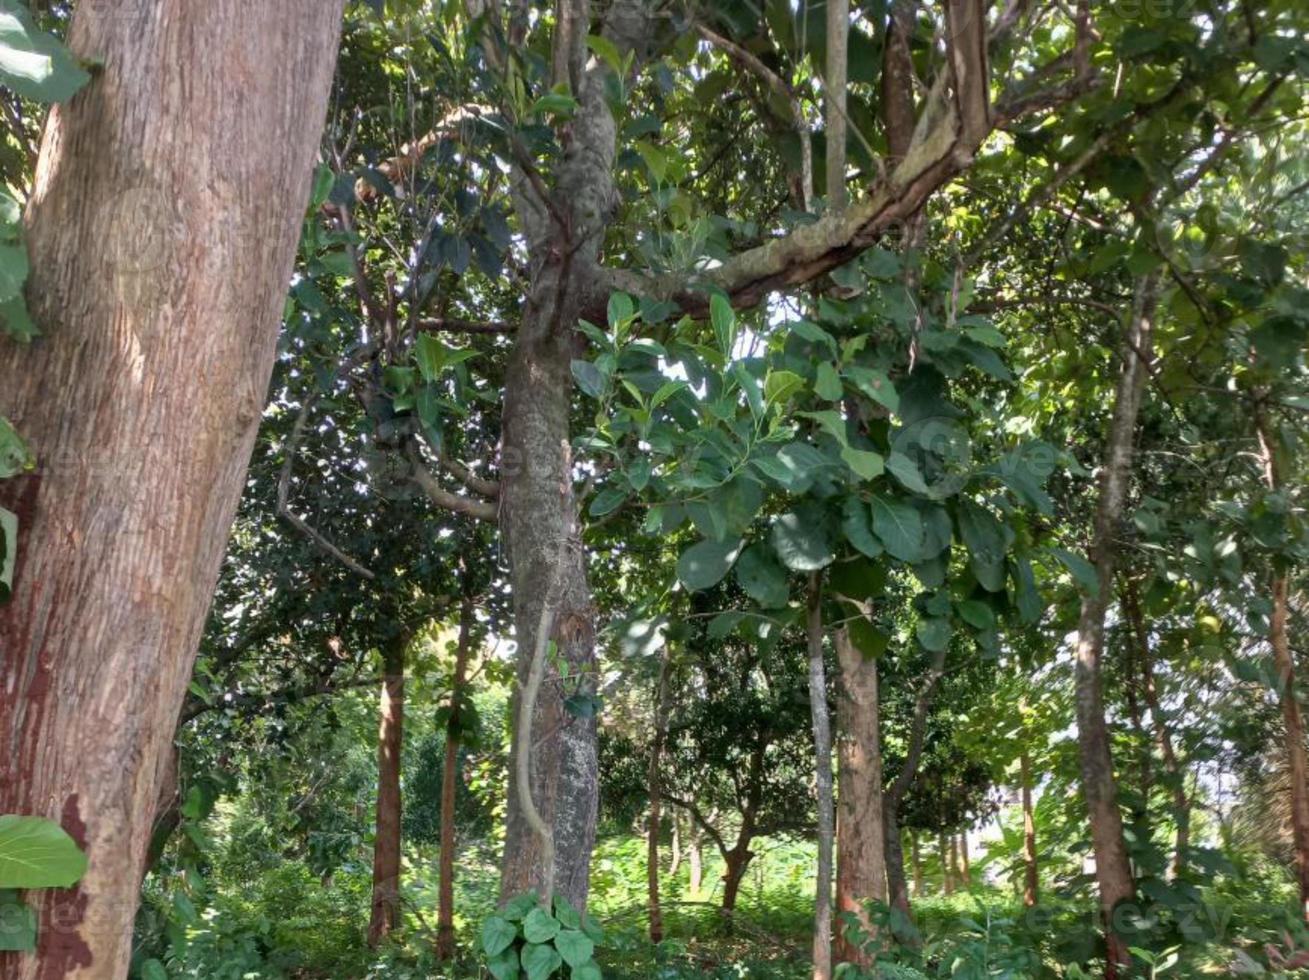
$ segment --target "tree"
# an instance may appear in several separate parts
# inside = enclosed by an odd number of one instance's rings
[[[219,4],[198,8],[173,2],[81,6],[68,39],[74,53],[101,66],[84,92],[49,116],[26,224],[33,273],[27,291],[33,319],[44,335],[29,351],[6,341],[0,372],[13,379],[0,396],[0,414],[15,420],[36,455],[36,471],[0,488],[23,527],[12,601],[0,611],[0,636],[19,679],[0,694],[6,749],[0,808],[55,816],[90,854],[90,871],[72,897],[59,900],[64,930],[44,932],[37,955],[6,963],[5,976],[123,976],[156,798],[265,395],[278,322],[329,85],[342,3],[296,0],[254,13]]]

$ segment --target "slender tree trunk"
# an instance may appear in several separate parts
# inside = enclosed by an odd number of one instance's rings
[[[20,515],[21,525],[14,596],[0,611],[0,812],[34,813],[58,820],[90,856],[89,871],[77,888],[40,896],[42,929],[36,954],[0,953],[4,980],[101,980],[126,976],[137,903],[159,788],[260,418],[334,64],[343,0],[283,0],[275,4],[121,0],[78,5],[68,40],[74,54],[99,66],[87,88],[48,117],[27,216],[30,310],[44,335],[29,348],[0,340],[0,414],[12,420],[38,456],[35,473],[0,484],[0,504]]]
[[[824,88],[826,140],[826,184],[829,210],[841,211],[846,205],[846,176],[848,45],[850,22],[850,0],[826,0],[826,58]]]
[[[401,831],[402,804],[401,791],[401,770],[403,749],[406,652],[410,635],[406,632],[388,642],[383,650],[383,681],[380,693],[378,739],[378,787],[376,807],[371,914],[367,937],[369,945],[376,946],[398,926],[400,918]]]
[[[563,0],[579,33],[556,35],[556,64],[567,64],[579,106],[549,200],[543,200],[522,174],[517,175],[519,215],[536,262],[505,380],[500,521],[508,551],[518,649],[518,698],[527,690],[541,625],[549,626],[554,648],[530,714],[530,732],[512,741],[505,843],[501,879],[501,902],[526,891],[557,892],[579,909],[585,908],[598,802],[598,768],[595,715],[584,704],[596,689],[595,616],[581,539],[570,452],[571,362],[581,351],[575,329],[581,311],[599,289],[599,252],[605,225],[619,197],[614,182],[617,128],[608,103],[609,68],[598,60],[583,70],[589,5],[581,0]],[[604,34],[623,54],[642,46],[649,33],[649,10],[641,0],[615,0],[605,15]],[[546,826],[548,840],[528,816],[533,806]],[[519,785],[523,769],[529,773],[530,787]],[[529,760],[519,760],[524,746],[531,746]],[[558,668],[567,663],[567,684]],[[567,699],[582,709],[570,713]]]
[[[960,870],[959,847],[959,836],[951,832],[949,839],[950,874],[957,887],[961,887],[966,886],[966,882]]]
[[[880,721],[877,661],[865,658],[851,641],[845,628],[834,633],[840,671],[837,712],[838,795],[836,899],[838,913],[853,913],[864,931],[871,936],[875,930],[864,904],[870,900],[887,900],[882,797],[882,766],[879,729]],[[837,924],[836,959],[868,966],[872,960],[860,945],[846,938],[844,925]]]
[[[680,869],[683,855],[683,836],[682,831],[683,815],[674,811],[671,829],[670,854],[670,862],[667,874],[670,879],[674,878]]]
[[[1024,906],[1030,908],[1037,905],[1039,898],[1039,873],[1032,791],[1031,760],[1025,751],[1020,757],[1021,796],[1023,820],[1023,836],[1024,884],[1023,900]]]
[[[1159,747],[1172,796],[1176,831],[1172,876],[1179,879],[1186,871],[1189,846],[1190,822],[1190,803],[1185,786],[1185,775],[1175,749],[1167,719],[1161,706],[1153,665],[1153,660],[1136,582],[1128,580],[1124,597],[1124,606],[1137,645],[1143,682],[1143,692],[1152,717],[1156,743]]]
[[[967,829],[958,835],[961,878],[964,889],[971,889],[972,884],[970,859],[969,855]]]
[[[1296,670],[1287,632],[1289,610],[1288,579],[1284,566],[1275,558],[1272,585],[1272,611],[1269,628],[1269,642],[1273,652],[1285,730],[1285,745],[1291,801],[1292,830],[1302,915],[1309,922],[1309,759],[1306,754],[1305,728],[1295,688]],[[1266,485],[1273,494],[1281,490],[1282,480],[1274,434],[1260,401],[1256,411],[1256,421]]]
[[[452,707],[447,723],[442,779],[439,870],[437,951],[439,959],[450,960],[455,954],[454,901],[453,889],[456,836],[456,807],[458,783],[458,759],[462,721],[458,714],[465,702],[468,664],[471,653],[474,606],[472,597],[465,595],[461,605],[459,634],[451,689]]]
[[[687,850],[688,870],[689,877],[688,886],[689,893],[692,901],[699,901],[703,890],[703,857],[701,839],[699,828],[692,823],[688,830]]]
[[[946,652],[941,652],[935,655],[916,699],[914,716],[911,725],[910,740],[905,759],[895,781],[885,793],[883,800],[883,815],[885,835],[886,869],[890,905],[907,915],[911,916],[911,906],[905,873],[903,849],[899,824],[899,807],[916,779],[926,737],[928,717],[934,692],[944,672]]]
[[[910,836],[914,897],[917,898],[922,896],[924,892],[924,878],[919,838],[916,831],[911,831]]]
[[[1081,784],[1088,811],[1107,946],[1105,977],[1115,980],[1120,968],[1130,963],[1130,954],[1123,939],[1117,934],[1113,920],[1114,906],[1133,895],[1135,888],[1125,842],[1103,700],[1101,675],[1106,613],[1111,594],[1115,557],[1115,533],[1122,515],[1132,469],[1133,443],[1141,401],[1152,357],[1153,322],[1159,287],[1158,273],[1152,273],[1138,281],[1122,350],[1122,367],[1116,393],[1114,412],[1100,476],[1099,495],[1089,556],[1097,574],[1097,589],[1083,596],[1076,649],[1076,707],[1081,765]]]
[[[831,749],[831,729],[828,708],[823,643],[822,590],[822,572],[817,572],[810,575],[808,599],[807,628],[809,662],[808,679],[815,752],[817,800],[817,842],[818,850],[816,876],[815,921],[813,941],[813,980],[830,980],[832,969],[832,877],[835,815],[833,797]]]
[[[664,659],[660,670],[656,694],[655,730],[648,775],[649,808],[647,834],[647,882],[650,938],[653,943],[661,942],[664,935],[659,890],[659,837],[661,822],[661,758],[667,735],[671,657],[671,648],[666,645]]]
[[[955,883],[953,873],[953,861],[946,834],[943,830],[938,836],[938,849],[942,873],[942,883],[943,893],[947,896],[953,895],[955,888]]]

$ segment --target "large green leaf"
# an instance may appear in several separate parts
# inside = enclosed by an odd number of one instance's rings
[[[874,532],[891,555],[905,562],[916,563],[927,557],[925,553],[925,533],[920,512],[906,501],[878,496],[873,498],[871,505]]]
[[[553,939],[558,933],[560,929],[560,923],[545,908],[538,908],[531,911],[525,918],[522,926],[524,936],[529,943],[546,943]]]
[[[70,836],[56,822],[36,816],[0,815],[0,889],[26,889],[56,887],[70,887],[83,877],[87,866],[87,858]]]
[[[64,45],[52,35],[37,28],[25,7],[16,0],[0,0],[0,82],[21,96],[35,101],[48,103],[65,101],[89,81],[90,77]]]
[[[529,980],[544,980],[552,975],[562,964],[562,958],[553,944],[541,944],[529,943],[523,949],[521,953],[522,966]]]
[[[842,507],[842,530],[848,542],[865,555],[871,558],[879,557],[883,552],[883,546],[872,533],[868,505],[855,495],[845,498]]]
[[[483,952],[488,956],[494,957],[510,946],[515,940],[517,933],[515,926],[501,916],[492,916],[484,922],[481,932],[481,940]]]
[[[821,511],[815,507],[803,507],[795,511],[781,515],[773,524],[771,535],[774,548],[782,563],[792,570],[805,572],[818,571],[835,561],[835,550]]]
[[[778,562],[769,548],[764,543],[755,543],[745,550],[736,565],[736,577],[743,590],[763,608],[776,608],[786,605],[789,599],[788,579],[786,571]]]
[[[579,930],[573,929],[564,929],[556,936],[554,942],[555,946],[565,963],[574,968],[590,961],[594,953],[595,946],[591,939]]]
[[[677,577],[688,590],[695,591],[711,588],[723,579],[740,553],[743,543],[740,538],[723,541],[705,540],[692,546],[682,553],[677,562]]]

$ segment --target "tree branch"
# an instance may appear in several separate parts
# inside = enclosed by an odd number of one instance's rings
[[[429,471],[424,461],[411,444],[408,448],[408,456],[413,468],[410,478],[424,493],[432,503],[444,509],[476,519],[498,524],[498,504],[488,501],[474,499],[446,490]]]

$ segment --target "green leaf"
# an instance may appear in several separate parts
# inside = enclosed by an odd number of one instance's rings
[[[779,516],[772,526],[771,537],[774,548],[782,563],[792,570],[805,572],[816,571],[825,567],[835,560],[835,551],[826,529],[826,524],[818,506],[802,508]]]
[[[751,462],[759,471],[792,493],[804,493],[813,483],[816,472],[827,465],[827,458],[812,446],[806,443],[795,441],[782,446],[774,455],[752,457]]]
[[[918,467],[909,457],[902,453],[893,451],[885,463],[885,468],[895,476],[899,482],[912,492],[926,496],[932,496],[932,492],[924,480]]]
[[[605,934],[603,929],[597,920],[588,912],[582,912],[582,931],[598,945],[602,945],[605,940]]]
[[[580,929],[582,922],[582,916],[564,896],[555,895],[552,902],[555,915],[563,928],[570,929]]]
[[[877,629],[864,617],[860,616],[850,620],[847,624],[849,638],[865,659],[872,660],[880,658],[889,645],[890,637],[885,633]]]
[[[598,965],[593,962],[589,962],[573,968],[572,976],[571,980],[603,980],[603,975]]]
[[[481,930],[481,940],[483,952],[488,956],[494,957],[512,945],[517,936],[517,931],[514,925],[499,915],[488,918],[484,923]]]
[[[30,317],[23,297],[19,295],[6,302],[0,302],[0,334],[8,335],[12,339],[25,344],[40,335],[40,331]]]
[[[884,592],[887,575],[886,563],[875,563],[867,558],[859,558],[840,562],[833,566],[828,575],[828,584],[831,593],[856,602],[865,602]]]
[[[530,912],[525,918],[522,926],[525,939],[530,943],[546,943],[553,939],[560,930],[560,924],[546,909],[537,907]]]
[[[486,965],[488,969],[496,980],[518,980],[520,973],[520,960],[518,950],[512,946],[493,957],[489,958]]]
[[[1100,587],[1098,574],[1094,565],[1084,557],[1066,549],[1052,548],[1051,553],[1067,568],[1083,591],[1094,594],[1098,592]]]
[[[519,922],[534,909],[539,907],[540,901],[539,897],[535,891],[529,891],[511,899],[505,906],[499,916],[510,922]]]
[[[90,77],[64,45],[52,35],[38,29],[26,9],[14,0],[0,0],[0,82],[22,97],[44,103],[55,103],[67,100],[89,81]]]
[[[871,505],[874,532],[891,555],[901,560],[913,564],[925,558],[925,532],[921,515],[917,509],[905,501],[878,496],[873,498]]]
[[[844,396],[844,389],[837,371],[830,362],[823,361],[818,364],[814,389],[820,398],[829,401],[838,401]]]
[[[892,383],[884,372],[859,365],[847,365],[843,370],[845,375],[859,391],[872,400],[882,405],[892,413],[899,412],[900,398]]]
[[[955,604],[956,610],[963,621],[978,630],[991,630],[995,628],[996,620],[994,612],[988,604],[979,600],[965,600]]]
[[[615,327],[622,323],[630,321],[635,315],[635,310],[631,297],[622,292],[616,292],[610,295],[607,311],[608,322],[611,327]]]
[[[588,395],[597,399],[601,398],[606,388],[607,382],[606,376],[594,363],[579,359],[575,359],[571,361],[572,374],[579,388]]]
[[[770,405],[787,399],[794,393],[804,387],[805,383],[804,379],[794,372],[786,370],[769,371],[765,379],[764,388],[766,402]]]
[[[34,464],[34,460],[29,449],[6,418],[0,415],[0,479],[8,479],[31,469]]]
[[[736,333],[736,327],[735,314],[728,300],[723,295],[715,293],[711,298],[710,305],[711,321],[720,349],[726,357],[730,358],[735,343]]]
[[[919,642],[926,650],[933,652],[944,652],[948,647],[952,632],[952,628],[949,619],[944,617],[930,617],[919,620],[916,630],[916,635]]]
[[[590,961],[594,953],[595,945],[584,933],[575,929],[564,929],[556,936],[554,943],[562,958],[571,967],[577,967]]]
[[[588,509],[589,514],[594,517],[601,517],[612,512],[622,505],[628,495],[626,490],[616,487],[609,487],[600,491],[593,499]]]
[[[859,497],[851,496],[845,499],[842,506],[842,530],[848,542],[863,554],[871,558],[879,557],[883,552],[883,546],[872,533],[868,507]]]
[[[562,957],[553,945],[530,943],[523,948],[521,955],[522,966],[529,980],[544,980],[552,975],[562,964]]]
[[[546,113],[571,117],[577,109],[578,103],[576,99],[565,91],[553,91],[543,95],[534,102],[530,110],[531,114]]]
[[[788,578],[785,569],[779,564],[771,550],[762,543],[755,543],[745,550],[736,564],[736,577],[743,590],[762,607],[768,609],[785,606],[789,600]]]
[[[18,891],[13,889],[0,889],[0,951],[21,952],[30,952],[35,949],[37,937],[37,919],[35,910],[22,901]]]
[[[63,829],[53,821],[36,816],[0,815],[0,888],[24,889],[58,887],[70,887],[83,877],[87,866],[86,856]]]
[[[20,242],[0,243],[0,302],[8,302],[21,297],[22,289],[30,270],[27,252],[24,244]]]
[[[845,446],[841,452],[841,457],[855,474],[864,480],[873,480],[882,475],[885,468],[884,458],[878,453],[860,449],[850,446]]]
[[[7,509],[0,507],[0,604],[8,600],[12,593],[12,586],[17,557],[19,524],[17,515]]]
[[[677,578],[691,592],[710,588],[722,580],[730,569],[741,551],[744,542],[739,538],[722,541],[704,540],[688,548],[679,558],[677,564]]]

